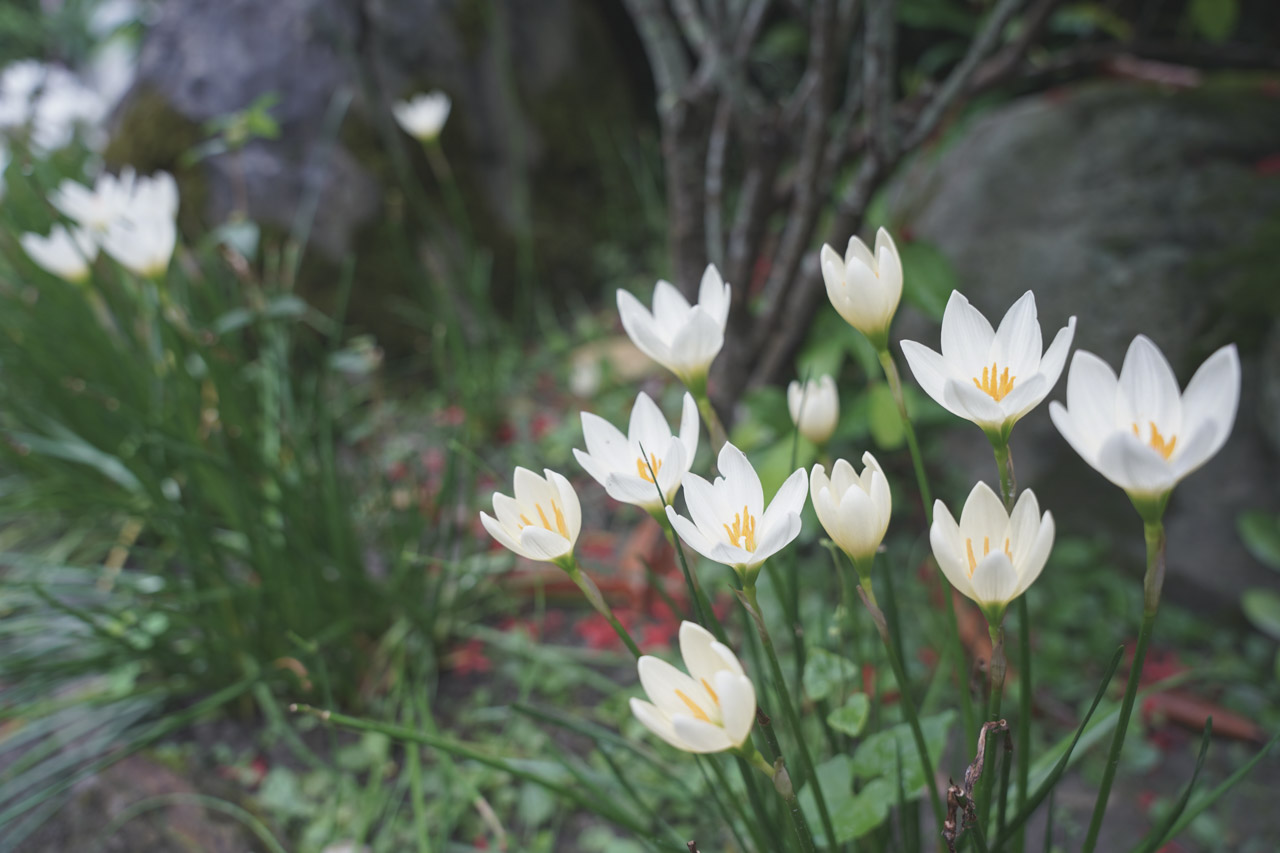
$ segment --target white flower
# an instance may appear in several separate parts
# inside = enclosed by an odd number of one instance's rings
[[[843,459],[836,460],[829,479],[822,465],[815,465],[810,476],[810,485],[812,500],[818,518],[831,539],[857,563],[873,557],[885,536],[892,512],[892,502],[889,484],[880,466],[870,452],[862,456],[864,470],[859,475],[850,463]]]
[[[693,753],[713,753],[741,747],[747,740],[755,721],[756,697],[754,687],[734,653],[704,628],[687,621],[682,623],[679,633],[680,649],[688,674],[653,656],[642,656],[637,663],[641,683],[650,700],[630,699],[631,710],[643,725],[672,746]]]
[[[788,408],[793,422],[804,437],[818,445],[824,445],[834,432],[839,418],[839,401],[835,383],[831,376],[825,374],[816,380],[807,380],[803,385],[798,381],[792,381],[787,388]]]
[[[832,304],[846,321],[865,335],[879,349],[887,348],[889,328],[901,298],[903,286],[903,269],[896,245],[886,230],[881,228],[877,231],[874,254],[856,235],[850,238],[844,258],[828,245],[824,245],[820,254],[820,263],[828,296]]]
[[[424,94],[420,94],[408,100],[400,101],[393,105],[393,113],[398,123],[407,133],[424,142],[432,140],[439,136],[451,110],[451,98],[441,90]]]
[[[697,392],[704,382],[709,367],[723,345],[725,328],[730,308],[731,288],[723,280],[714,265],[708,265],[701,281],[698,304],[691,306],[674,286],[665,281],[659,281],[655,287],[652,314],[628,291],[618,290],[617,303],[623,327],[635,345],[648,356],[674,373],[688,386]]]
[[[176,244],[176,224],[172,218],[156,217],[142,220],[118,219],[109,226],[102,238],[103,250],[121,265],[138,275],[150,278],[157,278],[163,275],[167,269]]]
[[[514,473],[514,498],[498,493],[493,494],[494,517],[480,513],[482,523],[491,536],[508,549],[531,560],[557,562],[571,555],[581,528],[581,511],[578,498],[571,485],[562,475],[546,469],[544,478],[525,468],[517,467]]]
[[[149,177],[138,177],[132,168],[125,167],[118,177],[108,173],[100,174],[92,189],[71,180],[64,180],[50,198],[51,203],[61,212],[95,234],[102,234],[120,221],[142,222],[160,219],[174,219],[178,206],[178,192],[176,182],[169,173],[159,172]]]
[[[71,283],[81,283],[89,277],[91,263],[97,258],[98,248],[91,236],[82,229],[69,230],[61,224],[54,224],[48,236],[31,233],[22,234],[20,241],[23,249],[34,262],[47,271]]]
[[[944,574],[956,589],[979,605],[993,628],[997,626],[1008,603],[1023,593],[1039,577],[1052,548],[1055,530],[1052,516],[1048,511],[1041,517],[1037,500],[1032,490],[1023,491],[1011,514],[1007,514],[1001,501],[985,483],[979,482],[968,496],[958,525],[942,501],[936,501],[930,539],[934,555]]]
[[[745,455],[736,447],[726,441],[719,454],[717,466],[722,475],[712,483],[691,472],[684,477],[683,490],[686,506],[693,521],[678,514],[673,507],[667,506],[667,515],[682,540],[695,550],[712,560],[732,567],[749,576],[767,559],[796,538],[801,528],[800,514],[806,498],[807,478],[804,469],[796,470],[784,483],[765,510],[761,481]]]
[[[1006,441],[1015,423],[1043,400],[1056,383],[1062,371],[1074,332],[1076,319],[1073,315],[1057,334],[1047,350],[1042,350],[1042,340],[1033,293],[1029,290],[1008,309],[997,332],[960,292],[953,290],[945,311],[941,331],[941,354],[913,341],[902,341],[902,347],[915,378],[923,390],[947,410],[980,426],[993,441]]]
[[[582,428],[587,451],[574,450],[574,455],[585,470],[604,487],[609,495],[616,500],[655,511],[673,499],[682,479],[692,464],[698,443],[699,417],[695,401],[689,393],[684,394],[679,435],[674,437],[659,408],[649,396],[642,392],[637,397],[632,409],[627,436],[602,418],[589,412],[581,412]]]
[[[1182,479],[1205,463],[1223,446],[1233,427],[1240,393],[1240,365],[1235,345],[1224,346],[1202,364],[1181,394],[1172,369],[1155,343],[1140,334],[1130,345],[1118,378],[1108,365],[1092,353],[1077,351],[1067,378],[1067,407],[1055,401],[1049,407],[1053,423],[1076,451],[1102,475],[1140,501],[1161,500]]]

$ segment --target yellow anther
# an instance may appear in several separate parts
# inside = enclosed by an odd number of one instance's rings
[[[968,575],[972,578],[978,562],[973,547],[972,539],[965,539],[968,564]],[[983,555],[984,557],[990,554],[990,541],[988,536],[983,536]],[[1003,544],[1003,550],[1012,562],[1012,557],[1010,544],[1010,540],[1006,538]]]
[[[718,695],[705,678],[700,680],[702,685],[716,705],[719,706],[719,702]]]
[[[711,721],[706,712],[681,690],[677,689],[675,693],[685,704],[696,719],[710,723]]]
[[[1003,399],[1012,390],[1016,376],[1010,376],[1008,366],[1001,371],[998,370],[997,364],[993,362],[990,368],[984,366],[981,381],[976,377],[972,378],[975,386],[998,402]]]
[[[1177,436],[1171,436],[1167,439],[1161,435],[1154,421],[1149,421],[1151,433],[1148,443],[1155,450],[1166,460],[1170,458],[1176,448]],[[1141,437],[1139,426],[1135,423],[1131,426],[1135,435]]]
[[[754,517],[749,514],[748,507],[744,505],[742,513],[736,514],[732,527],[727,523],[723,525],[730,542],[737,547],[741,547],[750,552],[754,552],[756,545],[755,539],[756,521]]]
[[[663,463],[655,454],[650,453],[648,465],[643,457],[637,458],[636,465],[639,476],[644,480],[650,483],[654,483],[654,477],[660,470]],[[650,465],[652,468],[652,476],[650,472]]]
[[[542,527],[548,531],[555,532],[568,539],[569,535],[566,522],[562,510],[553,500],[551,503],[555,524],[554,528],[540,504],[535,506]],[[526,516],[522,514],[519,517],[523,527],[533,526],[533,522]]]

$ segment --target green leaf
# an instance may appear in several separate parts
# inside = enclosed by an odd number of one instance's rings
[[[905,440],[904,428],[892,392],[886,384],[877,384],[868,389],[867,398],[869,424],[873,440],[880,450],[894,450],[900,448]]]
[[[900,244],[899,250],[904,272],[904,298],[935,320],[941,319],[952,291],[958,288],[959,278],[951,262],[935,245],[925,242],[913,241]]]
[[[1192,0],[1187,8],[1187,14],[1193,28],[1211,42],[1216,43],[1225,42],[1235,30],[1238,17],[1238,0]]]
[[[857,668],[852,661],[819,648],[810,650],[806,663],[803,678],[805,692],[813,701],[820,701],[838,693],[847,685],[855,683]]]
[[[892,790],[897,788],[897,752],[900,748],[903,774],[903,786],[909,799],[919,798],[924,792],[925,780],[918,753],[909,725],[902,723],[866,738],[857,749],[853,758],[853,769],[858,779],[884,778]],[[937,762],[946,744],[948,732],[956,717],[955,711],[950,710],[920,720],[931,761]]]
[[[1237,520],[1237,532],[1249,551],[1257,560],[1273,569],[1280,570],[1280,518],[1260,509],[1242,514]]]
[[[1246,591],[1242,597],[1242,607],[1247,617],[1255,627],[1276,639],[1280,639],[1280,593],[1267,589],[1255,588]]]
[[[858,737],[867,722],[870,706],[869,698],[864,693],[856,693],[848,697],[843,706],[831,712],[828,717],[828,724],[835,730],[852,737]]]
[[[521,787],[517,807],[517,814],[520,821],[526,828],[535,828],[545,823],[555,814],[557,803],[553,795],[548,792],[544,787],[527,781]]]
[[[875,779],[864,786],[856,795],[853,791],[853,768],[848,756],[841,755],[824,762],[815,769],[830,812],[837,843],[844,843],[866,835],[882,823],[887,816],[894,799],[892,787],[884,779]],[[820,831],[821,823],[812,786],[807,786],[799,793],[799,802],[820,846],[829,846]]]

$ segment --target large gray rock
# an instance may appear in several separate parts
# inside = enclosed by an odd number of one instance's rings
[[[1266,160],[1280,152],[1280,104],[1261,84],[1234,82],[1175,92],[1140,84],[1093,84],[1016,101],[973,122],[944,150],[921,163],[894,189],[893,207],[916,238],[935,243],[955,265],[964,291],[994,322],[1024,290],[1034,289],[1047,341],[1072,313],[1079,317],[1076,346],[1096,353],[1118,368],[1133,336],[1146,333],[1165,351],[1183,384],[1209,351],[1230,340],[1239,340],[1244,367],[1242,402],[1235,432],[1220,455],[1179,487],[1168,515],[1170,594],[1232,608],[1242,587],[1275,581],[1246,554],[1235,534],[1235,517],[1244,510],[1280,505],[1276,400],[1259,395],[1265,387],[1274,398],[1280,377],[1275,289],[1279,287],[1280,241],[1268,238],[1280,222],[1280,176],[1267,175]],[[1044,405],[1015,428],[1013,446],[1021,485],[1034,485],[1059,517],[1062,534],[1087,534],[1101,522],[1123,542],[1140,546],[1139,522],[1121,492],[1084,466],[1051,426]],[[989,448],[977,430],[967,430],[948,441],[970,475],[994,478]],[[907,335],[937,344],[937,327],[917,324]],[[1061,383],[1050,399],[1063,399]]]

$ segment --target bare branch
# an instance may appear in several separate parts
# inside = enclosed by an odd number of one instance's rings
[[[909,150],[915,148],[931,135],[947,111],[964,93],[972,75],[983,58],[992,50],[1005,26],[1025,0],[1000,0],[972,41],[966,54],[950,73],[934,97],[924,108],[917,122],[907,136],[904,146]]]
[[[725,258],[725,240],[723,226],[723,184],[724,164],[732,116],[729,98],[722,95],[717,104],[712,123],[707,153],[704,210],[706,248],[707,260],[723,270]]]
[[[893,0],[869,0],[866,15],[865,46],[863,56],[863,87],[865,108],[870,136],[874,142],[874,148],[880,157],[887,159],[893,156],[896,140],[893,118],[896,42],[896,24],[894,17]]]
[[[659,113],[671,108],[689,77],[689,64],[675,27],[662,0],[623,0],[636,26],[657,84]]]

